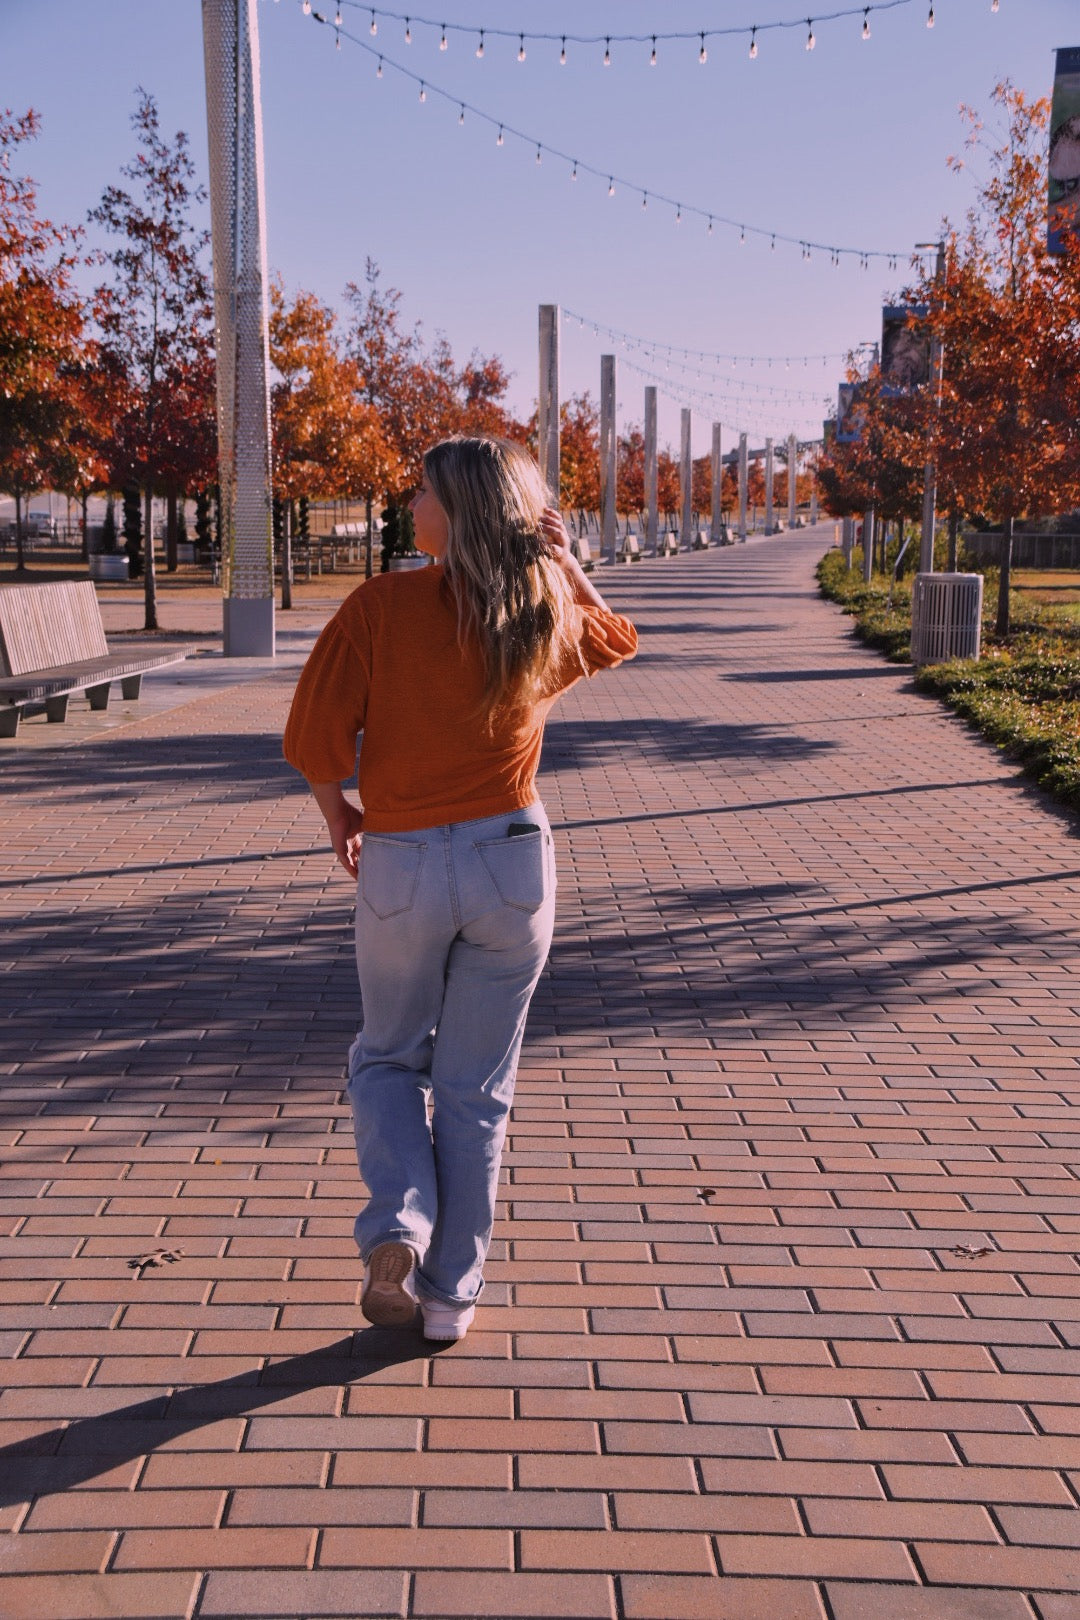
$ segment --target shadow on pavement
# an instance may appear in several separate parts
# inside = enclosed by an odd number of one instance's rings
[[[417,1329],[396,1331],[371,1327],[312,1351],[212,1383],[189,1386],[171,1394],[166,1392],[101,1415],[75,1421],[0,1448],[0,1506],[7,1506],[78,1487],[119,1465],[147,1454],[160,1446],[224,1418],[246,1416],[304,1389],[352,1384],[404,1363],[426,1360],[444,1348],[425,1341]]]

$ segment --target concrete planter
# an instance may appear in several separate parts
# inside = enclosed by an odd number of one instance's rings
[[[89,571],[92,579],[101,580],[126,581],[129,577],[129,556],[124,552],[116,553],[92,553],[89,558]]]

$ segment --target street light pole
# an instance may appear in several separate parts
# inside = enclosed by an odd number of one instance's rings
[[[936,516],[936,465],[932,437],[928,443],[927,459],[925,464],[921,543],[920,548],[920,572],[931,574],[934,570],[934,536]],[[942,394],[944,348],[935,330],[931,340],[929,384],[933,391],[935,422],[940,412]],[[946,268],[944,240],[933,243],[916,244],[916,250],[936,249],[935,281],[939,300],[943,294]]]

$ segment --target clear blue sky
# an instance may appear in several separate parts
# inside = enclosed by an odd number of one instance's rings
[[[936,237],[943,214],[959,219],[970,202],[972,179],[948,173],[946,158],[962,146],[961,101],[988,111],[993,83],[1006,76],[1032,94],[1050,93],[1054,47],[1080,44],[1077,0],[999,0],[935,0],[936,27],[926,29],[927,0],[870,13],[871,39],[861,39],[861,15],[814,25],[816,49],[806,52],[805,0],[418,0],[408,46],[403,23],[382,15],[373,41],[369,9],[343,3],[344,25],[363,42],[493,117],[642,188],[794,238],[905,255],[915,242]],[[537,304],[550,301],[631,334],[683,347],[776,357],[839,352],[880,334],[880,307],[904,274],[875,259],[869,268],[757,239],[687,216],[676,226],[672,208],[583,174],[571,184],[568,165],[509,136],[499,150],[492,127],[429,94],[387,67],[378,81],[373,57],[302,13],[300,0],[260,0],[269,259],[291,289],[306,286],[333,304],[370,254],[430,335],[443,330],[457,355],[498,352],[513,371],[512,403],[524,415],[535,401]],[[186,0],[0,0],[0,99],[15,110],[38,109],[44,129],[23,165],[39,179],[42,209],[54,218],[80,222],[134,148],[129,120],[140,83],[158,99],[165,132],[186,128],[203,173],[206,145],[200,5]],[[684,379],[723,398],[700,404],[681,395],[682,374],[661,368],[661,437],[677,445],[679,404],[694,403],[694,453],[708,449],[712,418],[752,436],[817,433],[840,372],[840,359],[792,364],[714,366],[720,380]],[[516,41],[488,39],[482,62],[475,57],[476,37],[450,33],[447,51],[416,14],[458,24],[599,35],[762,25],[757,60],[749,60],[746,36],[711,41],[702,66],[696,40],[658,45],[658,66],[648,66],[649,44],[612,45],[612,66],[603,68],[603,45],[569,45],[561,67],[558,43],[529,43],[521,64]],[[600,353],[618,353],[620,422],[641,421],[644,378],[629,367],[653,362],[564,320],[562,391],[598,390]],[[798,19],[798,27],[770,32],[765,23]],[[335,0],[313,0],[332,21]]]

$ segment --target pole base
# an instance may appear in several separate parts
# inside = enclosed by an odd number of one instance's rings
[[[223,651],[225,657],[257,657],[273,659],[275,655],[275,603],[273,597],[251,599],[243,598],[223,598]]]

